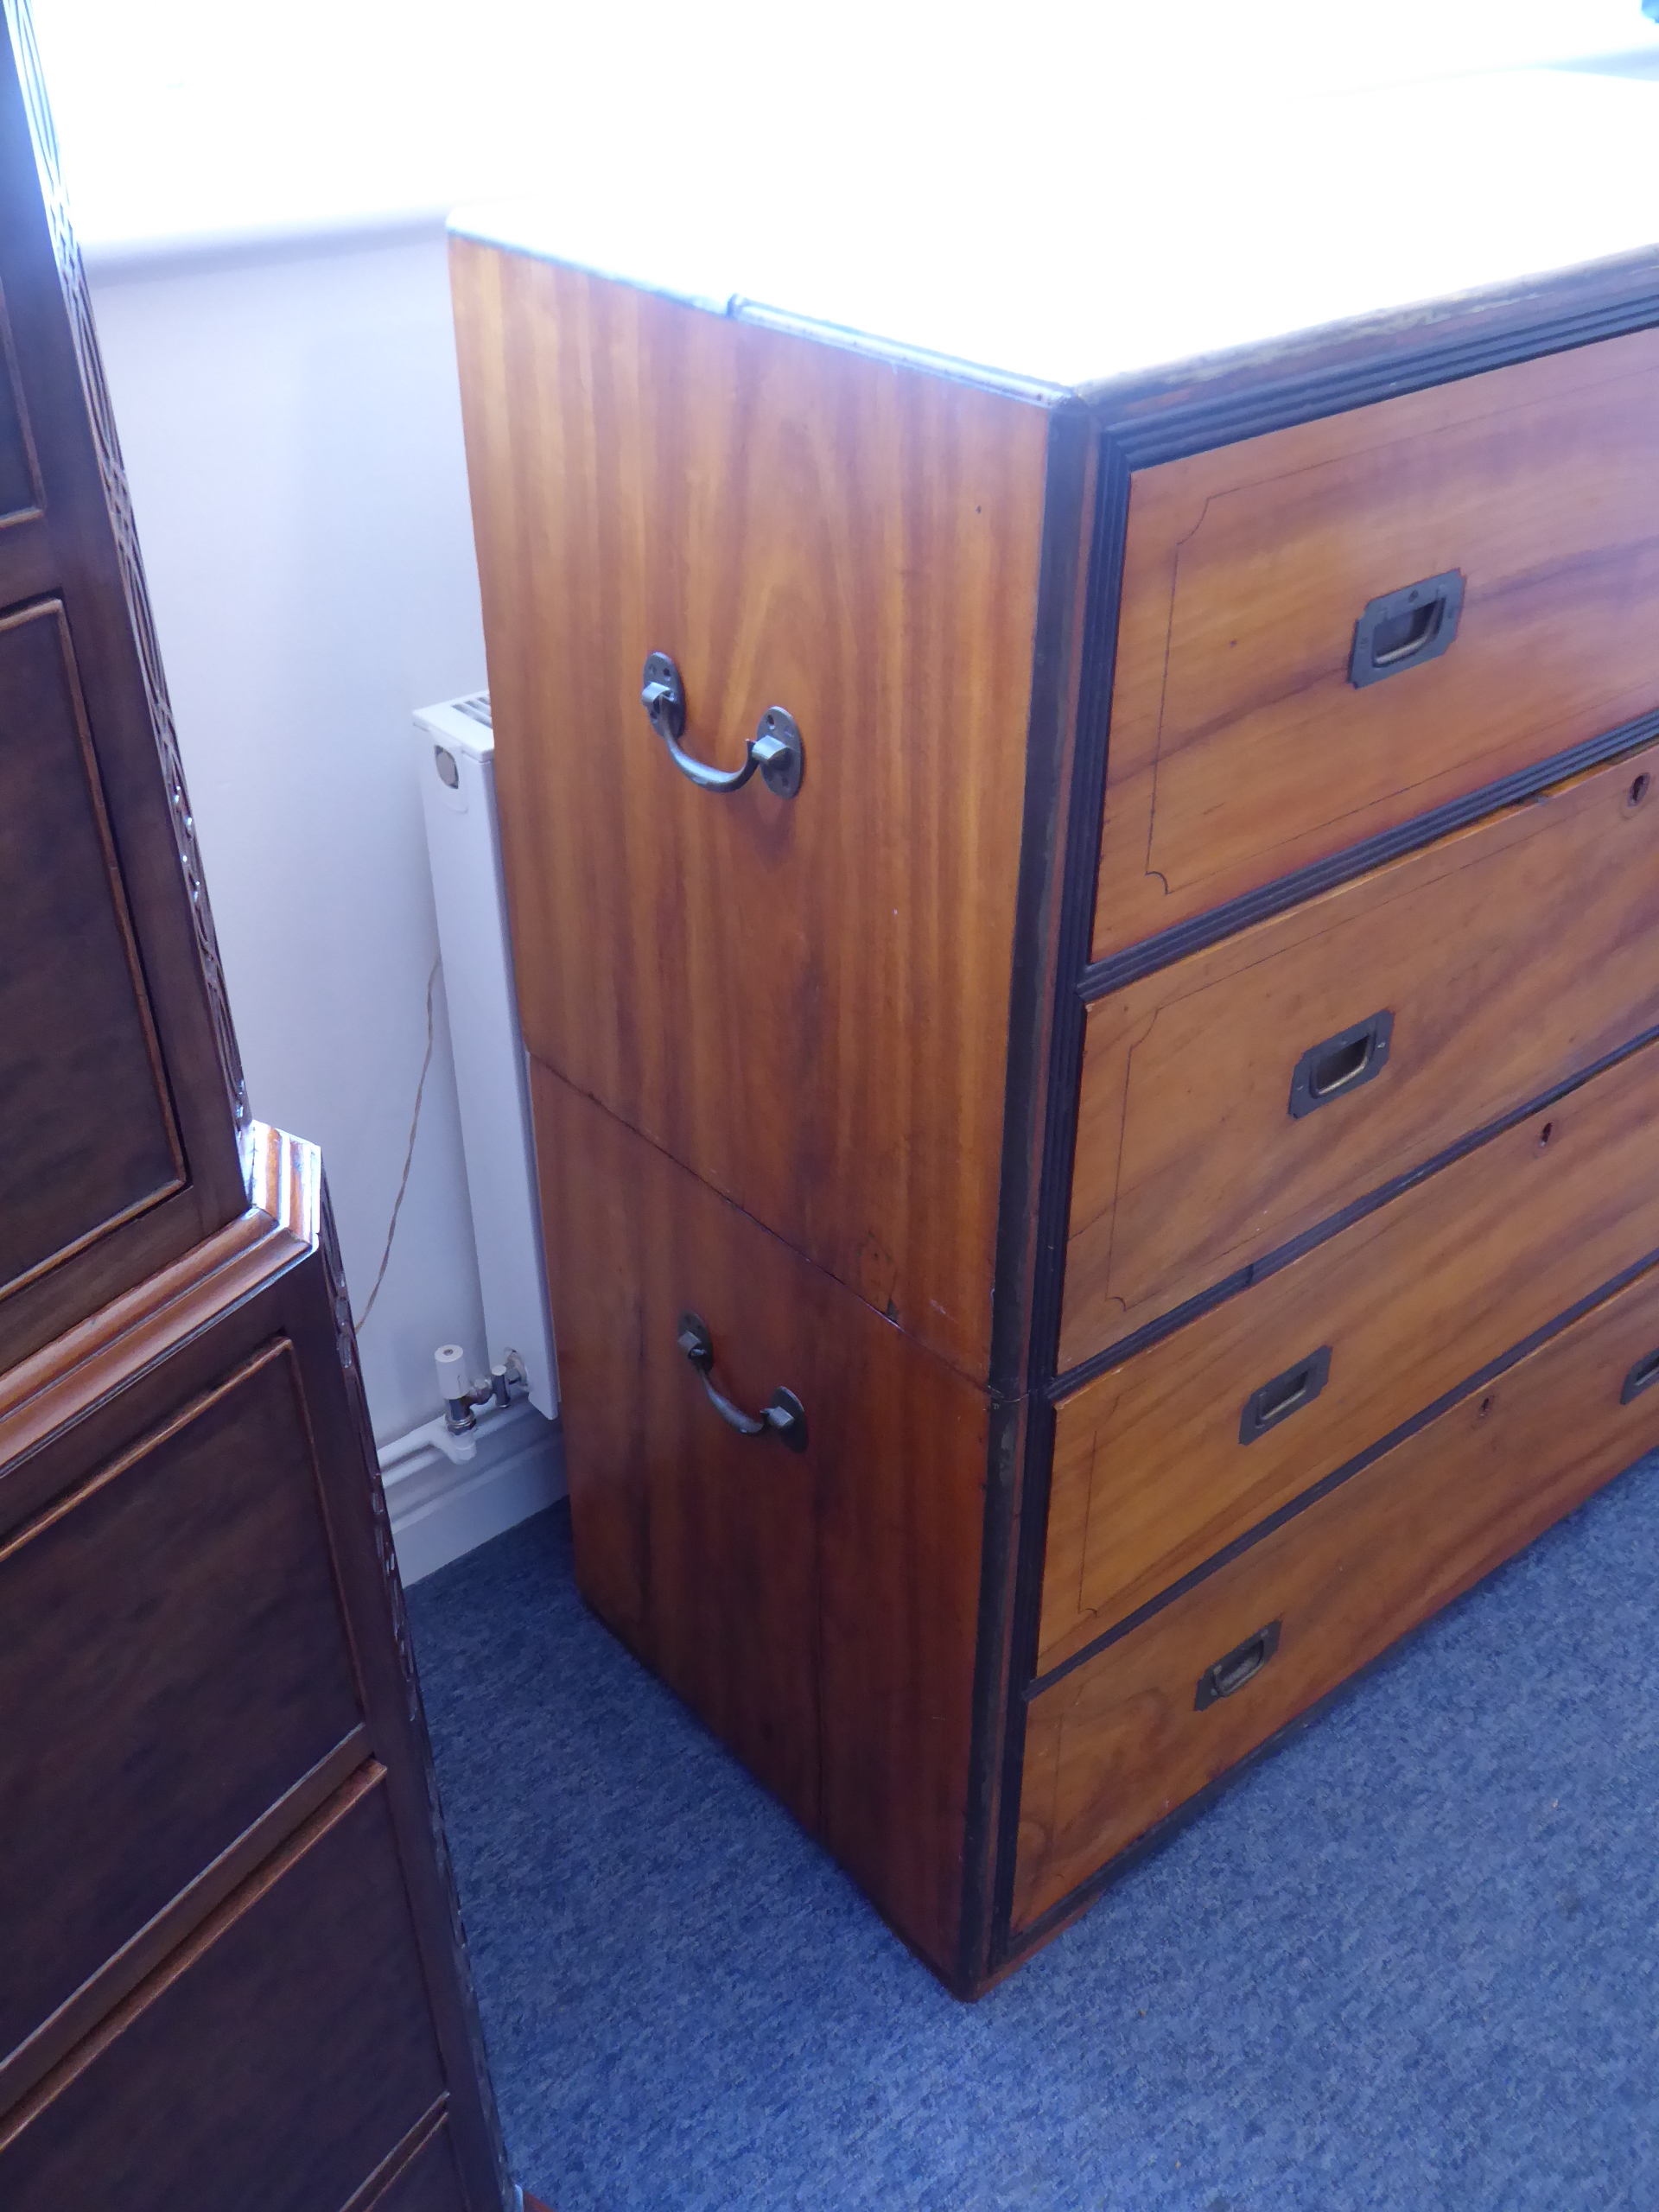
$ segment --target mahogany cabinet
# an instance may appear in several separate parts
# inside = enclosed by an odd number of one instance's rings
[[[938,210],[931,257],[780,174],[777,219],[681,178],[454,219],[452,272],[512,929],[533,1095],[581,1585],[593,1607],[824,1842],[950,1986],[973,1994],[1083,1908],[1107,1878],[1393,1641],[1659,1441],[1659,252],[1607,253],[1584,184],[1562,186],[1581,259],[1517,281],[1491,219],[1462,230],[1468,286],[1422,303],[1360,148],[1328,186],[1376,217],[1376,314],[1354,315],[1352,271],[1306,275],[1303,322],[1218,289],[1205,344],[1159,368],[1133,350],[1201,259],[1202,232],[1154,208],[1141,261],[1039,163],[1029,191],[998,170],[1034,275],[971,257]]]
[[[7,0],[0,68],[0,867],[6,926],[0,957],[0,2201],[14,2212],[81,2206],[321,2212],[418,2204],[427,2212],[500,2212],[512,2201],[474,2002],[345,1286],[316,1150],[250,1119],[79,259],[63,209],[27,12]]]

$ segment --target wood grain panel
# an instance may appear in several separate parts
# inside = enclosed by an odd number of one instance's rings
[[[361,1728],[362,1702],[346,1636],[292,1351],[279,1342],[103,1466],[0,1548],[0,1924],[8,1928],[6,1974],[0,1980],[0,2057],[32,2032],[288,1792]]]
[[[1048,428],[1042,407],[682,305],[556,265],[456,240],[452,262],[508,887],[525,1039],[530,1050],[976,1379],[986,1376],[1014,930]],[[772,702],[795,715],[805,741],[804,783],[791,802],[753,784],[734,797],[698,791],[675,769],[639,705],[642,663],[653,649],[673,655],[688,690],[690,750],[730,766]]]
[[[323,1812],[0,2127],[0,2199],[16,2212],[57,2212],[65,2206],[120,2205],[124,2212],[296,2212],[296,2207],[341,2207],[429,2107],[445,2087],[383,1788],[373,1768]]]
[[[1646,954],[1659,925],[1659,746],[1580,779],[1123,988],[1090,1007],[1076,1150],[1059,1366],[1069,1368],[1565,1080],[1659,1023],[1659,978]],[[1386,1008],[1395,1018],[1388,1058],[1379,1076],[1297,1119],[1288,1110],[1294,1069],[1309,1048]]]
[[[985,1395],[664,1155],[540,1066],[532,1066],[532,1091],[580,1586],[592,1605],[845,1864],[902,1934],[948,1976],[956,1964],[988,1426]],[[806,1406],[809,1447],[798,1457],[772,1437],[741,1437],[719,1418],[675,1341],[680,1312],[700,1313],[715,1339],[717,1387],[752,1413],[784,1385]]]
[[[1056,1663],[1466,1378],[1659,1247],[1659,1046],[1649,1046],[1439,1173],[1324,1244],[1079,1390],[1058,1408],[1038,1671]],[[1327,1387],[1248,1444],[1240,1442],[1241,1414],[1252,1394],[1324,1346],[1331,1351]]]
[[[184,1167],[60,604],[51,601],[0,620],[0,773],[7,799],[0,812],[0,880],[5,884],[7,947],[0,975],[0,1302],[38,1274],[183,1185]]]
[[[1644,331],[1337,415],[1139,472],[1132,486],[1094,945],[1096,959],[1659,706],[1659,681],[1648,643],[1659,607],[1659,332]],[[1460,630],[1444,656],[1359,690],[1347,681],[1355,623],[1370,600],[1452,569],[1466,579]]]
[[[1427,1618],[1659,1442],[1659,1389],[1620,1404],[1621,1388],[1634,1363],[1659,1349],[1659,1278],[1651,1273],[1242,1554],[1031,1703],[1024,1758],[1014,1920],[1024,1926],[1061,1900],[1116,1853],[1421,1619]],[[1195,1711],[1197,1684],[1206,1670],[1275,1621],[1281,1624],[1276,1653],[1234,1694]]]

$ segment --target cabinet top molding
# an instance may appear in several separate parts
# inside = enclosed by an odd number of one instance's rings
[[[793,155],[788,130],[701,130],[686,162],[633,159],[602,176],[551,151],[536,199],[461,209],[450,221],[454,234],[608,275],[722,315],[796,327],[1051,401],[1074,395],[1128,416],[1207,383],[1327,363],[1333,348],[1396,353],[1477,331],[1559,321],[1560,307],[1624,324],[1659,320],[1659,194],[1650,155],[1659,138],[1659,35],[1652,51],[1604,65],[1516,69],[1264,105],[1178,86],[1161,101],[1094,96],[1077,111],[1014,115],[997,144],[953,134],[950,114],[919,114],[913,139],[832,165]]]

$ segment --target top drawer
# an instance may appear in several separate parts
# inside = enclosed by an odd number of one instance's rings
[[[1649,331],[1493,372],[1138,472],[1131,488],[1093,957],[1112,953],[1659,707],[1659,333]],[[1449,610],[1418,652],[1408,642],[1428,593],[1394,632],[1357,642],[1365,682],[1351,681],[1359,621],[1374,601],[1448,575],[1461,579],[1454,635]]]
[[[524,1034],[531,1052],[976,1379],[987,1370],[1014,929],[1049,432],[1041,406],[683,304],[529,257],[457,240],[452,263],[470,483],[482,591],[506,877]],[[671,658],[683,682],[685,753],[720,770],[737,767],[768,708],[783,707],[800,728],[804,772],[792,798],[754,779],[735,792],[700,788],[678,769],[641,702],[646,656]]]

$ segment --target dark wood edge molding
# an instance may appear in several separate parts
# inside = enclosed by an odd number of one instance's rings
[[[453,1970],[452,1980],[476,2091],[476,2115],[481,2120],[500,2207],[512,2204],[513,2193],[474,1986],[396,1553],[364,1386],[338,1237],[325,1179],[320,1176],[317,1247],[332,1314],[336,1351],[369,1495],[381,1590],[402,1679],[404,1722],[410,1747],[418,1763],[430,1851],[442,1890]],[[473,2107],[469,2098],[456,2108],[463,2123]]]
[[[957,1981],[966,1991],[982,1980],[989,1957],[991,1870],[1007,1697],[1014,1531],[1018,1524],[1027,1329],[1034,1284],[1044,1141],[1044,1109],[1054,1010],[1065,998],[1055,962],[1086,598],[1096,438],[1083,410],[1064,406],[1050,414],[1011,981],[990,1345],[988,1436]]]
[[[71,222],[28,0],[4,0],[19,80],[29,120],[51,239],[96,452],[108,516],[173,827],[221,1074],[245,1175],[251,1172],[251,1116],[168,692],[155,632],[126,478],[99,355],[85,270]]]
[[[114,2043],[133,2020],[170,1986],[330,1828],[351,1811],[368,1792],[385,1783],[386,1770],[372,1761],[360,1768],[314,1811],[274,1855],[266,1859],[216,1906],[183,1943],[176,1948],[0,2121],[0,2152],[4,2151],[46,2105]]]
[[[1216,1573],[1410,1438],[1659,1264],[1659,1249],[1654,1249],[1484,1365],[1143,1605],[1041,1675],[1031,1678],[1021,1694],[1027,1704]]]
[[[293,1786],[140,1929],[0,2064],[0,2112],[26,2095],[103,2017],[123,2000],[266,1859],[308,1819],[369,1758],[367,1731],[360,1725]]]
[[[1446,1149],[1350,1204],[1329,1217],[1057,1376],[1048,1387],[1048,1395],[1057,1405],[1106,1371],[1147,1350],[1244,1290],[1262,1281],[1526,1119],[1573,1092],[1630,1057],[1659,1041],[1659,1027],[1646,1030],[1541,1093],[1465,1135]]]
[[[1027,1348],[1027,1405],[1008,1669],[1010,1681],[1023,1685],[1034,1669],[1053,1434],[1053,1416],[1045,1388],[1056,1366],[1085,1017],[1083,1002],[1065,980],[1077,976],[1086,962],[1093,928],[1104,797],[1107,741],[1129,486],[1128,471],[1110,445],[1103,441],[1096,475],[1073,752],[1073,768],[1055,963],[1061,985],[1051,1024],[1037,1226]],[[1024,1704],[1014,1700],[1005,1724],[988,1956],[994,1970],[1006,1954],[1012,1906],[1024,1732]]]
[[[316,1242],[321,1166],[315,1147],[255,1122],[249,1130],[251,1205],[238,1218],[0,1376],[0,1464],[11,1467],[52,1433],[103,1401],[216,1318],[232,1300],[250,1294],[311,1249]]]
[[[1658,710],[1575,745],[1319,862],[1315,862],[1084,969],[1076,987],[1085,1004],[1464,828],[1478,820],[1535,798],[1547,788],[1652,743],[1659,735]]]
[[[1131,467],[1141,467],[1530,359],[1659,324],[1659,247],[1649,247],[1587,264],[1360,318],[1084,387],[1083,395]]]

